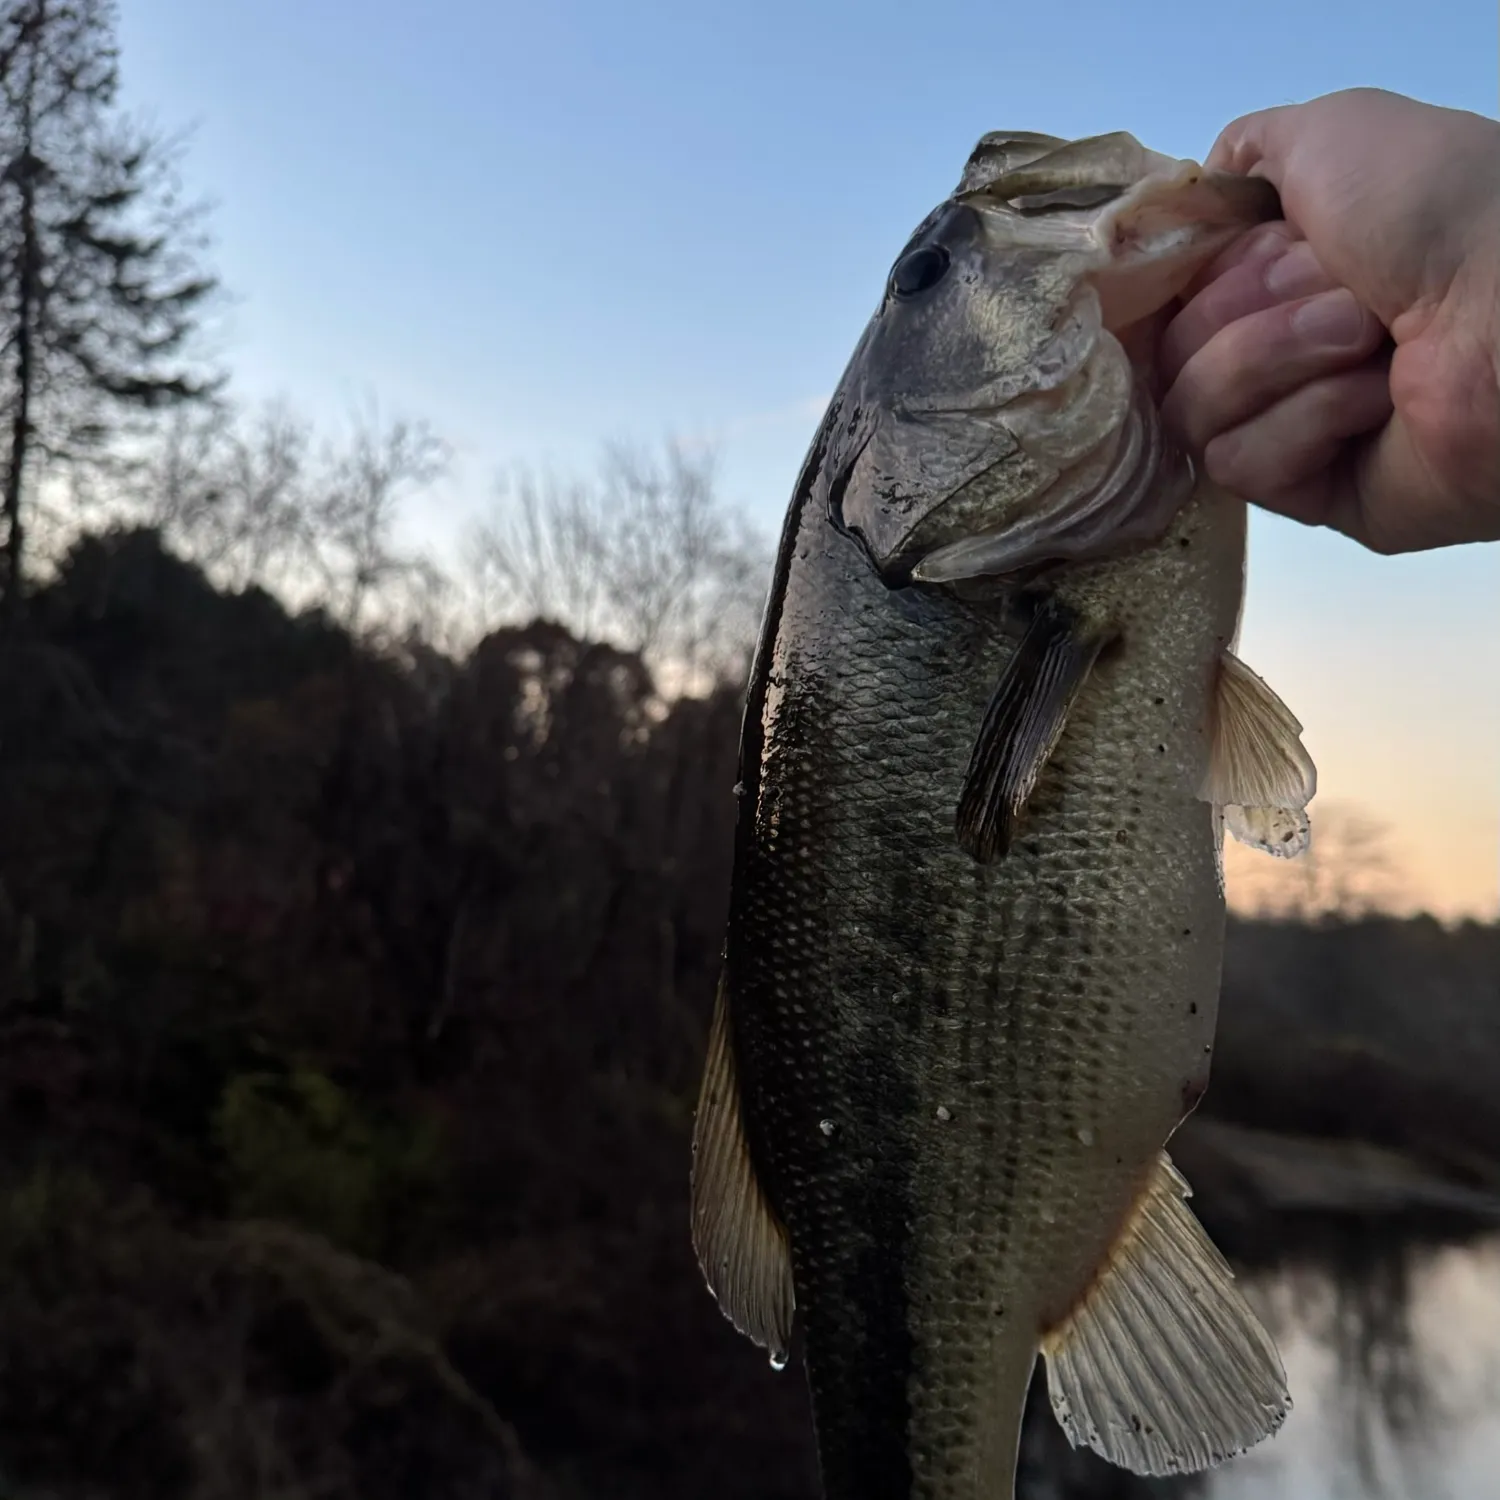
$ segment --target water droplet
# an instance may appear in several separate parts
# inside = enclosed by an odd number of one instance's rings
[[[1077,1131],[1078,1140],[1085,1146],[1092,1146],[1095,1138],[1093,1128],[1083,1127]]]
[[[829,1137],[833,1136],[837,1128],[836,1123],[830,1119],[825,1118],[819,1120],[818,1125],[819,1129],[825,1137]]]
[[[779,1350],[770,1352],[769,1361],[771,1369],[776,1372],[784,1371],[788,1363],[788,1354],[784,1351]]]
[[[733,788],[733,795],[737,798],[743,798],[746,794],[746,788],[744,782],[737,782]]]
[[[946,1122],[952,1119],[951,1111],[945,1106],[939,1105],[936,1110],[936,1117],[939,1121]]]

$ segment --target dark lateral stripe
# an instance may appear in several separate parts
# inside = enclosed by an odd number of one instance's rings
[[[784,524],[742,721],[739,774],[743,789],[736,826],[734,881],[739,918],[726,945],[727,973],[747,1002],[731,1012],[747,1100],[747,1136],[762,1184],[790,1231],[800,1328],[812,1370],[810,1378],[826,1500],[910,1500],[914,1487],[909,1441],[910,1392],[915,1356],[908,1303],[916,1161],[914,1143],[893,1141],[886,1121],[874,1113],[842,1129],[839,1151],[869,1152],[871,1157],[819,1185],[817,1163],[830,1159],[814,1121],[797,1120],[806,1099],[829,1100],[908,1118],[921,1107],[903,1063],[902,1027],[893,1015],[879,1046],[857,1048],[863,1071],[859,1082],[839,1077],[835,1035],[797,1087],[798,1100],[782,1099],[772,1132],[753,1102],[786,1087],[776,1073],[784,1017],[776,1019],[761,911],[764,892],[778,892],[765,903],[780,912],[801,880],[777,851],[759,846],[756,809],[762,792],[765,702],[788,595],[798,585],[793,570],[822,565],[816,556],[799,563],[796,548],[827,494],[829,454],[840,409],[834,402],[806,459]],[[776,733],[788,743],[816,747],[830,742],[817,699],[791,692],[782,707]],[[804,803],[783,809],[778,845],[827,847],[828,832],[796,822],[812,810]],[[850,993],[877,994],[891,984],[876,955],[869,955],[865,973],[839,973],[838,983]],[[871,1055],[880,1059],[878,1084],[868,1075]],[[893,926],[910,916],[898,902]],[[921,996],[912,994],[907,1009],[921,1011]],[[913,942],[928,942],[930,934],[913,933]],[[870,588],[884,590],[871,570]]]
[[[910,1500],[914,1487],[910,1442],[910,1386],[916,1362],[910,1327],[910,1235],[907,1226],[914,1205],[904,1164],[887,1160],[870,1178],[865,1205],[850,1205],[849,1223],[865,1222],[872,1233],[839,1265],[822,1270],[803,1303],[811,1387],[825,1500]]]
[[[918,1210],[917,1134],[890,1126],[890,1121],[917,1121],[929,1107],[911,1071],[909,1038],[933,1003],[926,952],[933,936],[913,923],[898,880],[885,921],[894,942],[916,958],[910,988],[870,1015],[880,1031],[858,1054],[863,1086],[858,1091],[870,1113],[849,1123],[849,1150],[861,1151],[861,1142],[879,1142],[852,1173],[830,1187],[820,1206],[829,1216],[821,1240],[837,1236],[846,1252],[809,1270],[818,1280],[804,1301],[815,1414],[826,1500],[910,1500],[915,1488],[911,1442],[911,1390],[917,1364],[911,1329],[922,1313],[911,1304],[916,1271],[913,1229]],[[851,992],[889,993],[890,977],[874,954],[844,978]],[[847,1100],[855,1090],[834,1080],[834,1088]]]

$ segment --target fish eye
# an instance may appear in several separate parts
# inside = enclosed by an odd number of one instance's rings
[[[891,292],[899,299],[915,297],[938,283],[946,273],[950,264],[950,254],[942,246],[925,246],[908,253],[897,262],[891,274]]]

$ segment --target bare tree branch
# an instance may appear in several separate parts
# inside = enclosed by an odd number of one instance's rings
[[[351,630],[359,628],[372,593],[397,576],[413,571],[415,561],[396,552],[393,534],[401,504],[408,495],[428,487],[445,473],[449,460],[448,448],[425,424],[398,419],[383,427],[374,414],[358,422],[346,449],[330,451],[308,517],[318,541],[318,553],[334,598],[336,614]]]
[[[1312,839],[1308,851],[1294,862],[1278,861],[1232,843],[1225,848],[1231,898],[1237,907],[1259,916],[1313,920],[1321,917],[1349,920],[1398,908],[1409,894],[1392,852],[1389,826],[1354,804],[1318,801],[1312,810]]]
[[[694,456],[671,442],[660,459],[623,446],[609,448],[595,483],[520,473],[502,486],[495,512],[474,531],[470,552],[472,581],[488,624],[503,618],[549,617],[586,639],[604,638],[642,655],[683,686],[743,671],[762,603],[767,550],[762,539],[717,497],[712,456]]]
[[[177,414],[138,452],[118,489],[125,514],[161,531],[164,537],[226,588],[266,587],[293,602],[322,604],[352,631],[373,623],[387,636],[411,629],[419,617],[437,628],[435,606],[446,591],[432,562],[399,549],[395,534],[403,505],[445,473],[449,450],[424,423],[402,418],[384,422],[374,410],[356,418],[345,441],[324,443],[315,458],[313,429],[281,403],[272,403],[250,416],[223,405]]]

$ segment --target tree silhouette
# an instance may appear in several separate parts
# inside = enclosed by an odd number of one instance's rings
[[[626,447],[609,448],[595,482],[518,475],[503,492],[492,516],[475,530],[470,557],[483,612],[493,624],[499,617],[556,619],[581,636],[607,640],[647,658],[671,685],[703,684],[717,676],[742,674],[763,599],[769,560],[763,540],[719,499],[711,459],[669,443],[659,461]]]
[[[352,630],[397,622],[392,635],[407,634],[400,622],[421,619],[434,635],[442,635],[448,623],[434,606],[444,587],[427,560],[400,550],[395,533],[402,504],[445,473],[449,448],[425,423],[400,417],[386,420],[372,407],[354,417],[346,437],[316,443],[313,428],[278,401],[250,413],[218,401],[206,408],[177,412],[137,455],[123,492],[125,514],[159,531],[222,585],[238,589],[259,586],[301,603],[316,601]]]
[[[1348,921],[1398,908],[1408,894],[1392,851],[1389,826],[1356,805],[1345,802],[1319,800],[1311,810],[1312,838],[1307,852],[1295,861],[1277,861],[1227,840],[1225,861],[1231,899],[1237,908],[1261,916],[1309,921],[1322,918]]]
[[[703,1286],[686,1229],[691,1122],[720,960],[732,865],[741,686],[666,701],[639,657],[544,621],[507,626],[452,657],[351,634],[320,608],[293,613],[258,586],[219,588],[148,530],[81,537],[33,594],[28,638],[0,646],[0,1261],[0,1493],[137,1500],[230,1500],[274,1494],[534,1500],[810,1500],[816,1493],[806,1392],[731,1329]],[[1388,1272],[1438,1209],[1477,1230],[1494,1224],[1499,1193],[1500,928],[1374,918],[1338,924],[1231,922],[1212,1088],[1173,1144],[1215,1243],[1247,1270],[1305,1256],[1355,1296],[1334,1348],[1359,1400],[1403,1398],[1381,1373],[1399,1353],[1406,1283]],[[1039,1388],[1024,1442],[1023,1500],[1136,1500],[1169,1492],[1069,1450]],[[1328,837],[1317,903],[1371,898],[1345,875]],[[324,471],[316,464],[285,491],[301,504]],[[1345,842],[1364,878],[1373,866],[1362,833]],[[366,599],[373,621],[393,597],[389,576]]]
[[[309,518],[317,543],[326,590],[342,623],[354,631],[364,625],[367,610],[381,589],[413,571],[419,564],[396,551],[394,533],[400,505],[409,494],[427,488],[444,473],[448,460],[447,446],[422,423],[400,419],[383,424],[374,413],[357,422],[346,446],[329,454],[312,499]]]
[[[0,8],[0,265],[0,396],[6,408],[6,447],[0,451],[0,500],[6,525],[3,594],[5,617],[13,628],[23,611],[29,511],[50,468],[101,458],[125,415],[202,398],[215,382],[187,353],[201,308],[216,283],[196,266],[191,229],[196,216],[177,203],[172,153],[163,142],[128,124],[115,111],[118,77],[114,6],[107,0],[7,0]]]

